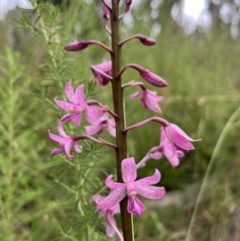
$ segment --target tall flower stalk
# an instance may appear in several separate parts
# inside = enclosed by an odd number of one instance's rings
[[[142,196],[149,199],[161,199],[165,194],[165,187],[151,186],[160,182],[161,174],[159,170],[153,171],[153,175],[137,180],[137,170],[145,166],[146,162],[152,159],[160,159],[164,156],[168,159],[173,168],[179,165],[179,158],[184,156],[185,152],[195,149],[191,142],[196,141],[191,138],[181,129],[176,125],[160,117],[154,117],[141,121],[130,126],[126,126],[126,117],[124,109],[124,88],[141,87],[140,91],[131,95],[131,100],[140,96],[140,102],[142,106],[156,112],[161,112],[158,102],[163,100],[163,96],[158,96],[156,92],[148,89],[144,83],[132,81],[124,84],[121,78],[128,68],[132,68],[137,71],[142,79],[151,85],[158,88],[168,87],[168,83],[157,74],[135,63],[130,63],[123,67],[121,65],[121,49],[123,45],[132,40],[136,39],[145,46],[152,46],[156,44],[155,40],[140,34],[130,37],[124,40],[121,39],[119,23],[130,8],[132,0],[127,0],[123,1],[125,6],[123,12],[119,7],[120,0],[112,0],[111,4],[101,0],[102,4],[104,28],[106,32],[111,38],[111,48],[96,40],[87,40],[71,43],[64,47],[65,50],[75,52],[84,50],[91,45],[97,45],[110,54],[111,61],[104,61],[100,64],[90,66],[97,84],[102,88],[106,85],[111,83],[114,111],[96,100],[85,100],[84,95],[84,85],[79,85],[74,92],[71,80],[67,82],[65,89],[66,98],[70,101],[55,100],[56,104],[59,108],[69,112],[58,121],[58,128],[59,136],[49,131],[49,137],[61,146],[52,152],[52,155],[64,154],[69,161],[73,160],[77,154],[81,155],[85,148],[77,144],[84,139],[115,149],[116,157],[116,162],[117,182],[112,181],[112,175],[108,176],[105,181],[106,187],[110,190],[109,194],[105,197],[99,194],[93,195],[91,199],[97,203],[96,211],[106,218],[106,235],[111,238],[116,234],[121,241],[134,241],[133,216],[140,217],[146,209],[142,201],[138,199],[138,195]],[[157,123],[162,126],[159,128],[160,142],[158,146],[152,147],[144,157],[136,163],[134,157],[128,157],[127,133],[153,122]],[[79,133],[72,135],[65,132],[64,125],[70,121],[73,125],[78,126],[82,125],[83,118],[92,125],[84,127],[85,133]],[[93,135],[101,135],[105,128],[116,139],[115,143],[111,143],[99,138],[93,137]],[[121,212],[122,232],[117,228],[117,224],[113,216]],[[70,153],[74,151],[74,156]],[[90,233],[88,225],[88,234]],[[112,116],[111,120],[108,115]]]
[[[112,75],[113,79],[112,84],[112,92],[114,108],[115,113],[119,116],[116,122],[116,142],[118,147],[116,151],[116,160],[117,176],[118,182],[123,182],[122,178],[121,167],[121,163],[123,159],[127,158],[128,154],[127,143],[127,136],[122,131],[125,127],[125,121],[124,102],[122,85],[121,76],[119,74],[121,70],[121,47],[119,44],[120,40],[119,25],[120,20],[119,19],[119,6],[118,1],[112,0],[111,23],[111,29],[112,33],[111,37],[112,41]],[[120,204],[122,225],[124,240],[133,240],[133,236],[132,229],[133,231],[132,223],[132,219],[131,214],[127,212],[127,197],[125,197]]]

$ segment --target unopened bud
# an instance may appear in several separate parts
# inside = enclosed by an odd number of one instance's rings
[[[139,39],[140,42],[144,45],[148,46],[152,46],[156,44],[156,40],[155,40],[151,38],[145,37],[147,36],[140,35],[136,35],[136,38]]]
[[[78,42],[74,42],[69,44],[64,47],[65,50],[70,51],[77,52],[75,51],[80,51],[85,49],[90,45],[88,44],[92,44],[88,41],[82,41]]]

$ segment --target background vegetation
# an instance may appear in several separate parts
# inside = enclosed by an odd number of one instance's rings
[[[93,78],[89,66],[110,58],[105,52],[94,46],[80,53],[65,53],[62,47],[69,42],[82,39],[96,39],[109,44],[109,38],[103,31],[99,1],[79,1],[45,1],[40,4],[35,12],[24,13],[17,11],[9,14],[5,22],[0,23],[0,107],[1,111],[0,134],[0,240],[6,241],[45,240],[87,240],[90,230],[92,240],[106,240],[103,220],[94,211],[94,204],[88,201],[93,193],[98,192],[107,174],[113,172],[115,165],[113,151],[84,142],[85,152],[77,157],[73,164],[60,155],[50,159],[50,153],[57,145],[48,139],[47,130],[57,133],[56,124],[62,114],[53,103],[53,98],[64,99],[63,88],[66,82],[71,78],[75,87],[82,82],[87,85],[87,96],[112,106],[110,86],[101,89],[94,85]],[[210,9],[214,17],[213,25],[210,31],[204,32],[197,31],[190,35],[185,35],[182,30],[172,19],[170,12],[175,1],[164,1],[159,6],[159,17],[152,19],[143,18],[152,11],[150,1],[142,1],[141,5],[132,12],[132,21],[123,23],[122,30],[123,38],[138,33],[149,35],[155,22],[161,24],[161,33],[156,36],[157,44],[154,48],[146,48],[133,41],[123,47],[123,65],[131,62],[135,62],[159,74],[169,83],[170,87],[156,91],[166,97],[161,104],[162,116],[171,122],[176,123],[193,138],[202,138],[202,142],[195,144],[196,150],[185,155],[179,167],[172,169],[169,163],[164,158],[160,161],[151,161],[139,172],[140,176],[153,173],[154,168],[158,167],[163,175],[160,184],[165,186],[168,193],[164,199],[156,202],[146,202],[147,210],[141,219],[136,219],[136,237],[140,240],[184,240],[191,220],[192,240],[239,240],[240,225],[239,214],[239,194],[238,189],[240,183],[239,136],[240,125],[238,113],[240,80],[240,44],[239,37],[231,38],[231,23],[223,23],[218,16],[220,5],[227,1],[211,2]],[[152,124],[129,134],[129,153],[139,161],[151,147],[159,144],[159,126]],[[131,124],[153,115],[152,111],[143,109],[137,100],[132,101],[127,97],[135,91],[127,89],[126,97],[127,124]],[[138,80],[139,76],[132,70],[127,70],[123,81]],[[203,193],[194,212],[195,203],[200,186]],[[237,0],[228,2],[238,9]],[[80,133],[83,129],[79,127],[76,131]],[[206,186],[201,185],[204,177]],[[105,138],[113,141],[106,134]],[[70,125],[68,131],[72,131]]]

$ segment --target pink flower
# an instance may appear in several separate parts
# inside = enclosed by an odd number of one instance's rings
[[[175,167],[179,165],[179,158],[184,156],[184,152],[183,151],[176,148],[174,144],[172,144],[170,140],[166,137],[166,135],[164,131],[162,131],[161,136],[160,145],[157,147],[152,148],[149,152],[149,157],[151,157],[153,159],[157,160],[161,159],[162,155],[162,154],[168,159],[172,166],[173,167]]]
[[[130,96],[131,99],[135,99],[140,96],[142,96],[141,97],[140,101],[143,107],[148,108],[156,112],[161,112],[161,110],[158,104],[158,102],[162,101],[165,98],[161,96],[157,96],[157,93],[153,91],[151,91],[147,89],[143,89],[135,93]]]
[[[165,189],[162,187],[154,187],[149,185],[158,183],[161,177],[160,172],[156,169],[154,174],[152,176],[148,177],[135,181],[137,177],[137,171],[135,163],[134,158],[130,157],[132,158],[127,158],[123,160],[121,166],[122,176],[124,183],[112,182],[112,175],[106,179],[106,186],[111,189],[111,193],[99,203],[99,208],[105,209],[110,208],[114,206],[122,200],[127,194],[128,198],[128,207],[127,205],[128,212],[140,217],[145,209],[144,204],[137,198],[137,194],[145,197],[151,199],[159,199],[163,197],[165,193]]]
[[[72,113],[64,117],[70,117],[71,121],[76,125],[80,125],[82,117],[84,112],[86,112],[86,114],[87,120],[91,120],[99,117],[106,113],[107,110],[105,108],[88,106],[84,100],[84,85],[79,85],[76,89],[75,94],[72,87],[72,82],[73,81],[69,80],[66,85],[65,88],[65,93],[67,98],[71,103],[65,101],[59,100],[54,99],[56,104],[62,109],[63,109],[68,111]]]
[[[114,119],[108,119],[108,113],[105,113],[103,116],[98,119],[94,119],[89,122],[93,125],[85,127],[85,130],[86,134],[91,135],[98,134],[102,134],[105,127],[108,130],[109,134],[113,136],[114,137],[116,136],[115,121]]]
[[[161,137],[160,144],[158,147],[154,147],[149,151],[148,156],[156,160],[161,159],[162,155],[162,154],[168,159],[172,166],[173,167],[175,167],[179,165],[179,158],[183,157],[184,155],[184,151],[188,151],[194,149],[195,149],[191,142],[192,141],[198,141],[201,139],[195,140],[191,138],[176,125],[171,123],[170,123],[166,126],[161,128]],[[144,162],[146,161],[145,159]]]
[[[115,214],[121,213],[120,212],[120,208],[119,203],[110,208],[104,209],[99,207],[99,203],[105,198],[102,196],[97,194],[93,196],[92,196],[91,200],[92,199],[96,202],[97,206],[96,210],[99,211],[102,216],[105,217],[105,218],[107,222],[106,233],[107,237],[111,238],[113,237],[115,233],[119,236],[120,240],[123,240],[122,236],[117,228],[116,222],[113,216]]]
[[[63,128],[64,121],[62,120],[60,120],[57,128],[60,135],[60,136],[54,134],[49,131],[51,130],[48,130],[49,137],[53,140],[59,143],[60,146],[61,147],[52,151],[51,156],[53,156],[57,154],[65,153],[68,159],[71,160],[72,160],[73,156],[70,153],[73,148],[77,154],[82,152],[82,146],[77,145],[76,140],[66,134]],[[66,116],[62,117],[65,118]]]
[[[104,60],[101,64],[97,65],[93,65],[90,67],[94,75],[95,79],[99,86],[104,86],[108,84],[112,79],[111,72],[112,74],[112,62],[110,61],[106,61]]]

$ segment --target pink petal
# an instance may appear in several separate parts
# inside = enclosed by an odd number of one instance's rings
[[[85,86],[83,84],[81,85],[76,88],[76,94],[77,104],[84,104],[85,103],[84,98],[84,90]]]
[[[174,124],[169,124],[166,128],[165,126],[166,132],[166,133],[168,136],[168,137],[170,140],[171,141],[181,149],[188,151],[189,150],[195,149],[191,142],[189,141],[195,141],[192,139],[177,126]]]
[[[77,153],[81,153],[83,151],[83,147],[79,145],[77,145],[76,142],[73,146],[75,152]]]
[[[68,115],[64,115],[61,119],[60,121],[62,122],[66,122],[70,120],[71,120],[72,114],[66,114]],[[74,112],[74,114],[75,114],[75,113]]]
[[[175,167],[179,165],[179,160],[177,154],[176,156],[176,152],[173,148],[169,149],[171,148],[165,148],[164,146],[163,153],[169,161],[173,167]]]
[[[77,126],[79,126],[81,122],[83,114],[84,113],[75,113],[71,114],[71,121]]]
[[[112,62],[110,61],[103,60],[103,61],[102,63],[95,66],[96,68],[106,73],[110,73],[112,69]]]
[[[51,152],[51,156],[53,156],[59,154],[66,152],[65,151],[63,147],[59,147],[61,148],[56,149]]]
[[[97,194],[94,195],[90,198],[95,201],[97,204],[103,200],[105,198],[101,195]]]
[[[179,150],[176,150],[175,153],[176,156],[179,157],[183,157],[184,156],[184,152]]]
[[[98,125],[90,125],[92,126],[88,126],[84,127],[85,131],[85,133],[89,135],[93,135],[97,134],[102,131],[102,126]]]
[[[131,99],[135,99],[139,97],[141,95],[142,91],[139,91],[131,95],[130,96]]]
[[[153,111],[157,112],[161,112],[161,110],[157,102],[149,98],[143,98],[140,100],[143,107],[151,109]]]
[[[130,196],[128,199],[127,210],[128,212],[137,216],[137,217],[141,217],[142,213],[144,212],[145,208],[144,204],[135,196]]]
[[[67,115],[62,118],[61,119],[58,123],[58,124],[57,128],[60,135],[65,138],[70,138],[65,132],[63,128],[63,124],[64,122],[62,120],[63,118],[66,119],[66,116],[69,116]]]
[[[112,179],[113,176],[111,175],[109,175],[106,179],[105,183],[107,187],[109,187],[111,189],[115,189],[120,188],[125,186],[125,184],[123,183],[113,182]]]
[[[73,142],[71,141],[68,142],[68,143],[64,145],[64,150],[65,148],[66,155],[69,160],[72,160],[73,157],[75,157],[70,154],[70,153],[73,146]]]
[[[99,86],[106,85],[112,80],[112,76],[111,76],[105,72],[109,72],[105,70],[102,70],[98,67],[96,67],[92,65],[91,67],[90,67],[93,72],[95,79],[97,82]]]
[[[135,181],[137,177],[137,171],[135,162],[134,158],[130,157],[131,158],[127,158],[122,161],[121,166],[122,178],[125,184],[126,183],[127,183]]]
[[[116,125],[116,123],[114,119],[109,119],[108,121],[109,125],[111,125],[113,127],[117,126]]]
[[[64,144],[68,143],[69,142],[69,138],[66,138],[58,136],[50,132],[50,130],[48,130],[49,137],[53,140],[59,143]]]
[[[115,228],[117,225],[115,220],[113,216],[109,215],[107,220],[106,235],[107,237],[112,238],[114,236],[115,232],[114,227],[113,229],[113,225]]]
[[[145,107],[157,112],[161,112],[161,110],[158,104],[158,102],[162,101],[165,98],[161,96],[157,96],[157,93],[149,90],[147,88],[144,92],[143,90],[143,95],[141,99],[141,102],[144,106],[145,104]]]
[[[161,137],[160,142],[160,146],[164,144],[165,142],[169,142],[171,141],[167,138],[166,133],[163,127],[162,127],[160,131],[161,131]]]
[[[161,159],[162,157],[162,153],[159,151],[157,151],[153,153],[149,153],[151,154],[149,155],[152,159],[157,160]]]
[[[98,119],[105,114],[107,110],[106,108],[98,107],[87,106],[87,111],[86,109],[87,113],[86,111],[87,116],[86,117],[88,121],[92,124],[98,124],[99,122],[99,120]]]
[[[108,124],[107,129],[108,131],[111,136],[116,137],[116,131],[115,127],[113,127],[109,125]]]
[[[163,187],[144,186],[143,186],[137,185],[139,186],[136,186],[137,193],[140,195],[149,199],[159,199],[163,197],[165,193],[165,188]]]
[[[99,206],[99,208],[103,209],[107,209],[111,208],[122,200],[126,195],[126,187],[124,186],[125,187],[121,187],[114,190],[106,197],[105,197],[103,201],[100,202],[98,206]]]
[[[141,186],[146,186],[147,184],[147,186],[158,183],[160,181],[161,177],[161,176],[160,172],[156,169],[155,168],[155,172],[152,176],[146,177],[137,181],[135,181],[135,187],[137,188],[136,186],[140,185]]]
[[[75,103],[73,104],[77,104],[77,102],[75,94],[72,87],[72,80],[69,80],[66,85],[65,88],[65,92],[66,96],[70,102]]]
[[[69,111],[73,110],[73,109],[75,105],[67,102],[65,101],[58,100],[54,99],[54,100],[58,107],[60,107],[62,109]]]
[[[182,136],[186,139],[190,141],[196,141],[190,137],[181,129],[176,125],[172,123],[170,123],[169,126],[167,126],[168,131],[171,133],[173,133],[173,136],[176,132],[177,133]]]

